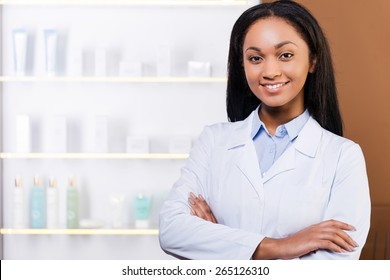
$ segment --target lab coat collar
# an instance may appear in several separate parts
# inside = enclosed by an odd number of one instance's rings
[[[317,121],[310,116],[309,120],[306,123],[300,132],[294,144],[293,144],[298,151],[310,157],[315,157],[317,149],[321,139],[322,133],[322,128]],[[257,112],[257,108],[244,120],[235,124],[233,135],[227,145],[227,149],[232,149],[241,146],[247,145],[251,140],[251,132],[253,120]]]
[[[251,183],[261,198],[261,182],[264,183],[271,179],[275,176],[279,174],[295,168],[296,159],[295,161],[296,151],[314,159],[322,136],[322,128],[311,116],[302,129],[292,146],[286,150],[268,171],[261,181],[261,171],[258,164],[257,156],[251,136],[252,123],[254,115],[257,111],[257,109],[243,121],[236,124],[233,135],[227,146],[228,150],[233,149],[243,149],[237,161],[237,166],[243,173]]]

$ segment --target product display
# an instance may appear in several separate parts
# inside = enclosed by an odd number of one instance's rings
[[[76,180],[74,177],[70,177],[69,180],[69,184],[67,189],[66,204],[66,220],[67,228],[71,228],[70,229],[79,227],[78,204],[78,190],[76,184]]]
[[[58,34],[56,30],[54,29],[45,29],[44,31],[45,43],[45,57],[46,73],[48,76],[52,76],[56,75],[57,70],[58,42]]]
[[[47,194],[46,203],[47,201],[46,210],[46,222],[47,228],[58,228],[59,226],[59,202],[57,185],[57,181],[56,179],[52,177],[49,181],[49,186],[47,189]]]
[[[211,63],[209,62],[189,61],[188,64],[188,76],[191,77],[211,77]]]
[[[25,211],[26,211],[25,206],[25,202],[24,191],[21,177],[17,176],[15,180],[15,184],[13,200],[13,227],[16,228],[25,228],[26,226]]]
[[[136,196],[134,197],[133,202],[133,207],[135,218],[135,228],[140,229],[149,228],[150,224],[151,201],[151,196],[140,193]]]
[[[46,196],[45,189],[42,183],[42,179],[38,176],[34,176],[34,186],[32,187],[31,194],[31,227],[34,228],[44,228],[46,225],[46,208]]]
[[[14,63],[14,67],[15,75],[20,76],[26,75],[27,48],[28,42],[28,35],[26,30],[24,29],[14,29],[13,32],[13,45]]]
[[[96,229],[104,227],[104,222],[99,220],[89,219],[83,219],[79,221],[79,226],[80,228],[89,229]]]
[[[142,154],[149,153],[150,149],[149,138],[145,136],[127,136],[126,141],[126,152],[129,153],[137,153]]]

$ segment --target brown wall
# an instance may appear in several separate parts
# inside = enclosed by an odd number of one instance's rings
[[[371,200],[373,206],[372,210],[371,227],[367,243],[362,254],[362,259],[390,259],[390,112],[390,0],[328,0],[324,1],[312,0],[296,0],[311,11],[320,23],[326,33],[331,47],[335,65],[336,76],[339,93],[339,99],[345,126],[345,136],[360,144],[365,155],[370,185]]]

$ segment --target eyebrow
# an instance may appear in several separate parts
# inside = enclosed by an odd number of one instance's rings
[[[293,45],[297,46],[294,42],[287,40],[285,41],[283,41],[279,43],[274,46],[275,49],[278,49],[284,46],[285,45],[289,44],[293,44]],[[260,52],[261,50],[261,49],[257,47],[251,46],[252,47],[248,47],[245,51],[245,52],[249,50],[252,50]]]

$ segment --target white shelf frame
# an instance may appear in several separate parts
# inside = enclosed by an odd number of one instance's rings
[[[128,153],[0,153],[0,159],[134,159],[138,160],[142,159],[149,160],[155,159],[168,160],[183,160],[188,158],[189,154],[184,153],[180,154],[168,153],[148,153],[144,154]]]
[[[107,83],[226,83],[228,78],[224,77],[92,77],[94,76],[76,77],[61,76],[55,77],[42,77],[26,76],[22,77],[10,76],[0,76],[0,83],[11,82],[23,83],[28,82],[83,82],[87,83],[89,82],[94,83],[98,82]]]
[[[41,229],[37,229],[27,228],[23,229],[7,228],[0,228],[0,235],[158,235],[159,233],[158,229],[110,229],[106,228],[96,229],[45,229],[47,228]]]

